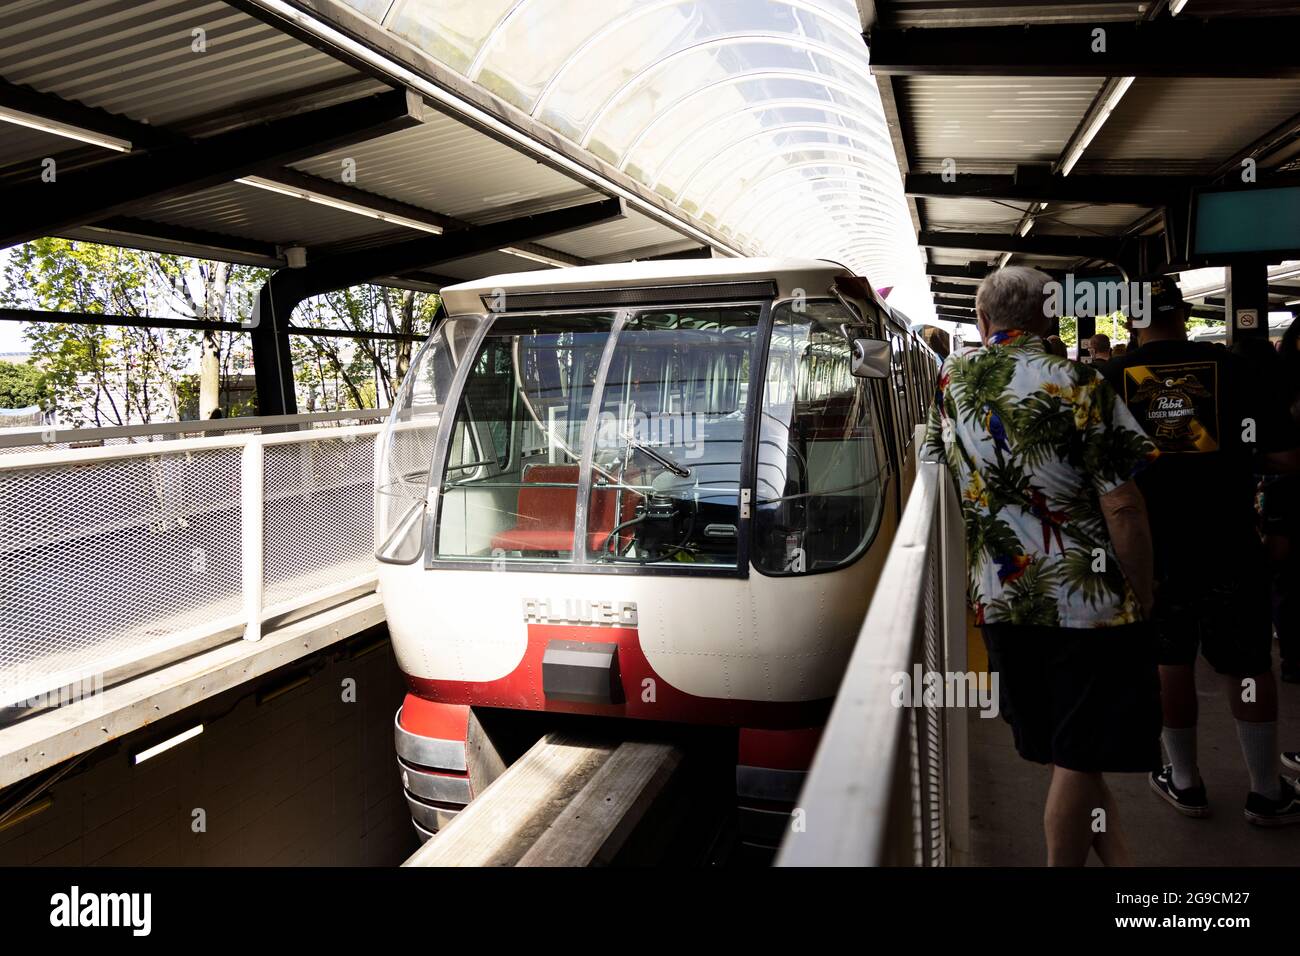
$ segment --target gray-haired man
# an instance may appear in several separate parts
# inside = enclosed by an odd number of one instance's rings
[[[990,667],[998,673],[1002,714],[1012,726],[1017,750],[1026,759],[1053,767],[1044,818],[1049,865],[1083,865],[1092,847],[1108,865],[1129,862],[1114,801],[1101,775],[1105,772],[1148,772],[1159,758],[1160,716],[1154,640],[1141,622],[1151,603],[1151,547],[1144,502],[1131,477],[1157,452],[1112,389],[1093,369],[1046,352],[1042,337],[1048,328],[1046,274],[1014,266],[994,272],[980,285],[975,304],[982,347],[950,355],[943,364],[925,438],[926,457],[945,462],[955,480],[966,526],[970,600],[989,650]],[[1097,833],[1098,811],[1104,811],[1104,827]]]

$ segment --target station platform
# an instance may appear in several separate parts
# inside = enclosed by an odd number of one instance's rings
[[[1235,727],[1215,673],[1201,660],[1197,672],[1200,711],[1199,762],[1214,813],[1206,820],[1182,817],[1152,793],[1144,774],[1111,774],[1106,778],[1118,802],[1134,865],[1164,867],[1293,866],[1300,857],[1300,827],[1266,829],[1249,825],[1241,815],[1249,781],[1238,743]],[[969,750],[972,866],[1040,866],[1046,860],[1046,845],[1040,823],[1050,777],[1049,769],[1024,761],[1015,751],[1009,726],[1001,719],[982,719],[973,710],[969,719]],[[1300,685],[1279,683],[1279,745],[1282,750],[1300,749]],[[972,641],[972,666],[976,666],[975,647]],[[1094,854],[1088,865],[1100,865]]]

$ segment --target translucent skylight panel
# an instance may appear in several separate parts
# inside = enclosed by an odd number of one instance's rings
[[[471,81],[619,169],[748,250],[770,254],[829,257],[867,274],[875,285],[895,287],[891,299],[918,320],[933,316],[932,306],[878,92],[870,73],[855,0],[380,0],[344,0]]]

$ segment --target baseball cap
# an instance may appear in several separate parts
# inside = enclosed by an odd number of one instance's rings
[[[1167,313],[1184,307],[1184,301],[1176,281],[1170,275],[1158,274],[1143,280],[1145,284],[1149,283],[1150,289],[1150,305],[1155,313]]]

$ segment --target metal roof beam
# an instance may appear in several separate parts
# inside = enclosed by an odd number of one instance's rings
[[[1032,235],[1023,237],[1014,234],[923,231],[918,235],[918,245],[934,249],[952,249],[1069,258],[1098,259],[1113,262],[1118,261],[1121,252],[1120,243],[1095,236]]]
[[[1253,158],[1262,166],[1274,167],[1293,157],[1300,138],[1300,113],[1290,117],[1246,146],[1223,163],[1211,174],[1210,179],[1216,181],[1232,173],[1239,173],[1245,160]]]
[[[1027,167],[1012,175],[911,173],[905,176],[905,193],[909,196],[931,199],[980,199],[1019,202],[1079,202],[1093,204],[1119,204],[1151,207],[1165,204],[1187,193],[1199,180],[1192,177],[1079,175],[1063,176],[1051,174],[1044,167],[1041,175],[1029,173]]]
[[[257,395],[259,414],[292,414],[297,410],[292,365],[288,343],[289,321],[297,305],[308,297],[368,282],[380,277],[416,271],[509,246],[517,247],[543,237],[576,230],[624,218],[626,214],[623,199],[609,199],[478,226],[401,241],[377,248],[320,257],[301,268],[284,268],[271,275],[260,291],[252,322],[254,366],[258,376]]]
[[[970,281],[977,284],[985,278],[996,266],[992,263],[980,263],[976,262],[965,265],[956,265],[932,263],[926,263],[926,274],[933,277],[945,278]]]
[[[425,224],[445,231],[466,225],[463,221],[404,202],[321,177],[304,173],[290,167],[259,173],[259,177],[292,190],[298,190],[361,207],[374,212]]]
[[[538,238],[577,230],[625,218],[623,200],[606,199],[576,206],[397,242],[376,248],[320,257],[301,269],[282,270],[278,275],[287,276],[293,285],[307,290],[306,296],[341,289],[369,281],[376,277],[421,270],[443,263],[501,249],[506,246],[525,247]]]
[[[82,226],[57,231],[54,235],[80,241],[257,266],[276,268],[285,264],[281,251],[275,245],[216,232],[128,217],[119,216]]]
[[[162,145],[168,141],[167,135],[144,124],[136,123],[99,108],[91,107],[23,86],[0,80],[0,107],[62,126],[71,127],[114,139],[126,140],[134,147],[148,147]]]
[[[973,299],[976,293],[976,286],[971,284],[965,284],[953,282],[931,282],[930,291],[934,294],[938,294]]]
[[[237,322],[169,317],[108,314],[104,313],[66,312],[12,308],[0,308],[0,321],[14,321],[35,323],[122,326],[126,327],[205,331],[251,332],[251,327]],[[426,335],[359,329],[289,326],[286,331],[290,334],[311,336],[418,342],[425,340]]]
[[[0,248],[104,219],[144,203],[200,190],[334,149],[417,125],[421,120],[423,105],[415,93],[393,91],[273,121],[127,155],[89,168],[68,172],[52,182],[24,182],[0,191],[0,207],[7,210],[0,232]]]
[[[1161,16],[1148,22],[1048,23],[1022,25],[896,29],[875,29],[870,36],[872,72],[883,75],[1152,77],[1233,78],[1250,77],[1280,79],[1300,77],[1300,49],[1294,38],[1300,30],[1300,17],[1197,18]]]

